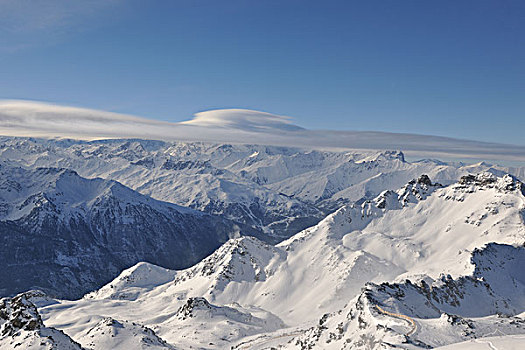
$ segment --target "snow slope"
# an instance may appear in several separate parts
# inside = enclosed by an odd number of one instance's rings
[[[441,350],[484,350],[482,349],[490,350],[497,349],[514,350],[518,350],[522,349],[525,342],[525,335],[501,335],[499,336],[495,336],[480,338],[463,342],[445,346],[438,348]]]
[[[342,310],[323,316],[316,327],[298,338],[296,345],[289,344],[287,348],[301,348],[310,344],[329,349],[339,349],[347,347],[365,349],[378,347],[389,348],[403,347],[408,349],[431,348],[472,339],[490,336],[496,334],[525,334],[525,297],[525,275],[520,267],[525,261],[525,248],[506,245],[490,244],[485,247],[474,251],[471,258],[475,269],[472,274],[455,279],[448,275],[442,275],[436,280],[427,278],[414,282],[410,280],[400,283],[367,284],[364,290]]]

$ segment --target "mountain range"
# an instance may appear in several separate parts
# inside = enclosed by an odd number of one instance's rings
[[[498,331],[509,336],[525,334],[524,305],[525,277],[520,267],[525,259],[523,213],[525,186],[513,176],[482,173],[475,176],[465,176],[449,186],[433,183],[426,175],[411,181],[396,191],[386,190],[373,199],[344,206],[315,225],[274,246],[252,237],[234,238],[199,263],[187,269],[175,271],[142,262],[124,271],[114,281],[76,301],[58,300],[37,292],[22,294],[36,308],[46,326],[66,334],[86,348],[96,349],[126,341],[145,347],[144,333],[158,340],[158,348],[249,348],[320,349],[429,348],[497,335]],[[139,324],[147,330],[137,331]]]
[[[146,348],[169,349],[381,349],[416,349],[475,344],[519,344],[525,333],[525,275],[521,268],[525,260],[525,201],[524,168],[495,166],[485,163],[468,164],[427,159],[409,162],[401,151],[332,150],[247,144],[116,139],[87,141],[3,136],[0,143],[0,236],[2,240],[0,285],[0,347],[76,349]]]

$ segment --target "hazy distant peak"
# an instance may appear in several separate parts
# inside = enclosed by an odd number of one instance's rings
[[[265,131],[272,130],[293,131],[304,130],[303,128],[293,124],[290,121],[291,118],[258,111],[243,109],[221,109],[219,110],[212,110],[196,113],[193,119],[188,121],[182,122],[182,124],[187,124],[199,126],[214,127],[221,127],[239,129],[249,131]]]

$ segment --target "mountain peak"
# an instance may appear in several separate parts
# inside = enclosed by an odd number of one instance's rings
[[[505,174],[501,175],[488,172],[482,172],[474,175],[470,174],[461,177],[458,183],[458,186],[463,187],[470,187],[475,186],[487,188],[495,188],[500,191],[505,192],[511,192],[517,190],[521,191],[522,194],[525,195],[525,187],[521,181],[515,177],[509,174]]]

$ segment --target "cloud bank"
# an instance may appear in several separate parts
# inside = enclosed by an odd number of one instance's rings
[[[307,130],[291,123],[290,118],[262,112],[238,109],[220,110],[197,113],[193,119],[182,123],[164,122],[126,115],[88,109],[25,101],[0,101],[0,135],[18,136],[87,139],[118,138],[137,138],[173,141],[197,141],[239,143],[251,143],[339,150],[350,149],[383,150],[388,149],[403,150],[407,156],[422,158],[469,159],[499,161],[525,162],[525,147],[424,135],[379,132],[314,130]]]

